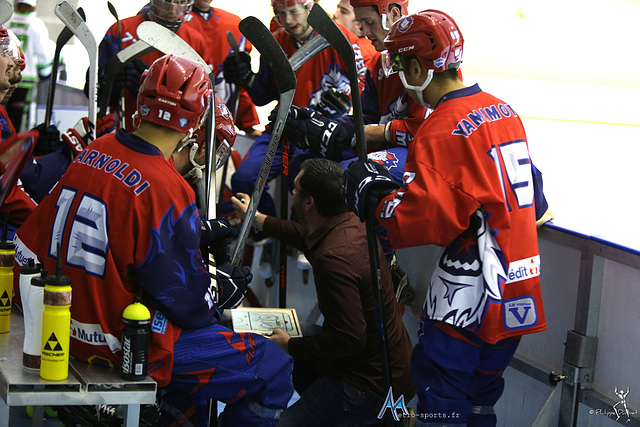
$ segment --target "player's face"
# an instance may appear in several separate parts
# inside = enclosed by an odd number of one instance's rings
[[[362,37],[362,29],[360,24],[356,21],[354,12],[348,0],[341,0],[338,4],[336,10],[333,15],[333,19],[338,23],[344,26],[352,32],[359,37]]]
[[[193,6],[194,7],[199,10],[204,11],[208,10],[209,7],[212,0],[195,0]]]
[[[5,49],[0,53],[0,90],[5,90],[9,89],[11,85],[10,78],[13,74],[13,69],[16,67],[9,51]]]
[[[20,66],[20,61],[14,58],[14,65],[13,70],[9,78],[10,84],[14,85],[18,83],[22,80],[22,76]]]
[[[386,49],[384,45],[384,39],[387,35],[388,31],[384,30],[382,24],[382,17],[373,6],[362,6],[354,8],[355,17],[362,29],[363,35],[369,39],[377,51],[380,52]]]
[[[290,35],[299,40],[304,39],[310,32],[310,28],[307,19],[309,11],[305,5],[297,4],[299,5],[280,10],[274,10],[276,20],[284,29]]]
[[[170,22],[179,22],[181,18],[186,12],[189,8],[192,2],[188,0],[156,0],[154,3],[154,10],[157,14],[159,18],[163,19]]]

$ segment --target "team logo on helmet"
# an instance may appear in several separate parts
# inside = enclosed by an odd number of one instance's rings
[[[398,23],[398,30],[401,32],[405,32],[410,28],[413,23],[413,19],[411,16],[407,16]]]
[[[218,104],[220,109],[221,116],[225,118],[225,119],[229,119],[231,116],[230,112],[226,105],[224,104]]]
[[[142,105],[140,108],[140,112],[142,115],[146,115],[148,114],[150,110],[149,109],[146,105]]]
[[[189,121],[189,120],[185,118],[181,118],[179,119],[180,127],[183,128],[188,125]]]

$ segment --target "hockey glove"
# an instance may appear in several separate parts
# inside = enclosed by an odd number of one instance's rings
[[[60,149],[62,145],[60,138],[60,134],[56,126],[53,125],[47,126],[43,123],[35,127],[39,134],[33,153],[34,156],[39,157],[56,151]]]
[[[219,218],[218,219],[206,220],[201,222],[201,245],[208,248],[207,252],[214,256],[217,266],[228,262],[230,258],[229,254],[231,242],[239,235],[238,230],[230,226],[229,220]]]
[[[216,273],[217,287],[218,296],[217,305],[219,309],[230,309],[238,307],[243,299],[249,285],[253,277],[249,267],[236,267],[228,263],[218,266]]]
[[[342,155],[343,147],[348,140],[347,132],[339,122],[332,121],[328,119],[320,113],[309,109],[292,106],[287,117],[283,134],[299,148],[309,151],[313,153],[317,153],[331,160],[340,160]],[[277,114],[277,108],[270,113],[269,119],[271,122],[275,121]]]
[[[113,91],[111,95],[111,100],[115,103],[118,103],[120,94],[123,89],[128,89],[134,98],[136,97],[140,86],[140,80],[143,73],[149,66],[139,59],[135,59],[127,63],[124,67],[118,74],[113,84]]]
[[[85,149],[90,141],[89,138],[89,131],[88,118],[86,117],[80,119],[73,128],[69,128],[66,132],[62,134],[61,139],[65,147],[67,147],[71,156],[72,160]],[[107,133],[113,132],[115,128],[114,123],[115,118],[113,114],[110,113],[97,120],[96,129],[96,136],[99,137]]]
[[[223,63],[223,75],[226,82],[232,84],[240,85],[246,87],[249,85],[254,75],[251,69],[251,60],[250,56],[247,52],[241,51],[242,52],[228,54]]]
[[[384,197],[399,188],[401,187],[392,180],[390,173],[383,165],[372,161],[356,161],[351,163],[348,169],[345,173],[344,196],[348,209],[356,213],[362,222],[370,221],[375,219],[375,212],[380,201]]]

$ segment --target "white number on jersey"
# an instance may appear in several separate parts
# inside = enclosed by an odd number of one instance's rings
[[[511,211],[506,193],[506,187],[507,183],[514,195],[520,208],[532,206],[534,201],[534,195],[532,173],[532,168],[526,141],[522,140],[518,140],[494,146],[488,153],[494,161],[500,178],[504,197]],[[504,172],[501,166],[501,162],[504,166]]]
[[[66,263],[77,267],[84,268],[88,273],[96,276],[103,277],[105,272],[106,258],[108,250],[107,223],[107,208],[104,202],[86,194],[82,198],[75,213],[70,212],[77,191],[65,187],[61,192],[56,204],[57,209],[49,252],[50,255],[56,257],[58,244],[62,245],[62,237],[68,221],[72,219],[70,235],[66,252]]]

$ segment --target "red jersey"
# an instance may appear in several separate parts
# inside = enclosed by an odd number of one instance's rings
[[[245,90],[225,82],[222,70],[222,64],[224,60],[232,51],[227,39],[227,32],[230,31],[238,41],[238,45],[241,51],[251,52],[252,46],[239,30],[238,25],[241,20],[238,16],[218,8],[211,8],[205,13],[192,9],[183,25],[194,28],[206,39],[206,54],[202,57],[209,65],[215,75],[215,90],[216,96],[220,97],[224,103],[228,103],[231,92],[239,89],[238,104],[235,122],[239,129],[246,129],[258,125],[259,120],[255,106]]]
[[[120,51],[119,46],[121,40],[123,50],[138,40],[137,32],[137,28],[140,23],[148,20],[147,13],[143,13],[121,20],[122,39],[120,39],[119,30],[117,23],[112,25],[108,30],[100,44],[99,49],[99,69],[104,70],[108,62],[112,58]],[[181,25],[175,33],[188,43],[203,59],[206,55],[206,43],[203,37],[196,30],[185,25]],[[126,88],[124,92],[125,109],[124,113],[125,121],[125,129],[129,131],[135,130],[132,117],[136,109],[136,100]],[[156,50],[145,55],[140,58],[148,67],[157,59],[164,55],[162,52]]]
[[[16,260],[22,264],[33,257],[51,272],[55,271],[56,257],[61,256],[63,274],[71,278],[72,294],[70,355],[89,363],[118,366],[120,362],[120,336],[123,329],[122,311],[140,294],[152,313],[151,337],[149,347],[149,374],[162,386],[167,385],[170,379],[173,361],[173,346],[183,328],[194,329],[215,323],[220,319],[209,288],[210,280],[199,249],[200,223],[193,190],[176,170],[172,160],[167,161],[156,147],[137,137],[121,130],[116,134],[109,134],[99,138],[74,160],[58,184],[16,233]],[[58,244],[62,251],[57,254]]]
[[[382,69],[381,54],[377,51],[371,60],[362,97],[364,119],[366,124],[375,124],[384,125],[391,121],[389,132],[389,141],[392,146],[400,146],[407,147],[429,113],[428,109],[420,105],[407,95],[407,94],[397,72],[386,77]]]
[[[349,96],[351,89],[349,81],[347,68],[334,48],[329,47],[312,57],[296,71],[297,85],[293,101],[293,106],[313,108],[319,101],[323,92],[331,87]],[[252,87],[249,92],[256,105],[265,105],[277,98],[277,90],[273,82],[273,77],[264,59],[261,57],[261,67]],[[363,89],[367,69],[366,64],[370,59],[369,55],[364,57],[359,45],[360,40],[343,26],[338,25],[345,34],[354,48],[359,85],[359,92]],[[298,41],[283,30],[275,32],[274,36],[289,59],[303,44]],[[313,30],[309,39],[318,34]]]
[[[511,106],[481,90],[477,85],[446,94],[418,131],[409,147],[404,176],[404,186],[384,199],[377,209],[378,219],[387,231],[395,248],[433,244],[445,247],[430,284],[424,309],[429,318],[472,330],[485,342],[494,343],[505,338],[546,329],[539,279],[540,261],[538,249],[531,164],[525,132],[521,120]]]

